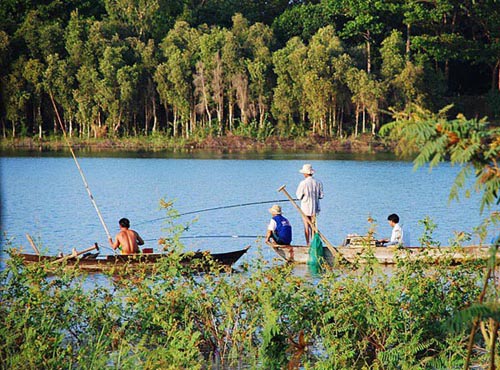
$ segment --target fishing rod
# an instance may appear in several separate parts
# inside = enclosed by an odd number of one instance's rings
[[[209,208],[181,213],[177,216],[183,216],[193,214],[217,210],[232,208],[248,206],[261,204],[286,202],[289,200],[271,200],[267,201],[261,201],[257,202],[245,203],[231,205]],[[168,217],[160,217],[153,219],[144,221],[136,224],[137,225],[145,224],[146,223],[153,222],[166,219]],[[294,199],[295,201],[300,200],[298,199]]]
[[[74,152],[72,146],[67,137],[66,130],[63,124],[61,119],[51,91],[49,91],[49,95],[56,114],[57,119],[63,133],[63,136],[70,150],[72,156],[77,167],[91,201],[97,213],[99,218],[109,240],[112,237],[105,223],[100,211],[94,198],[90,190],[90,188],[85,177]]]

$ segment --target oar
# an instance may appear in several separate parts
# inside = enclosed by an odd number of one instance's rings
[[[336,253],[345,259],[341,252],[338,251],[327,239],[318,229],[317,226],[310,221],[299,206],[296,204],[294,200],[290,195],[285,188],[286,186],[285,184],[278,189],[278,192],[283,192],[297,210],[298,210],[302,217],[316,234],[317,232],[318,234],[333,255]]]
[[[40,253],[33,240],[29,234],[27,233],[26,232],[26,236],[30,244],[38,256],[39,254],[40,256]]]
[[[91,251],[95,249],[95,250],[99,251],[99,248],[97,243],[95,243],[94,246],[91,247],[82,251],[78,252],[73,248],[72,253],[69,255],[64,256],[54,261],[52,261],[52,264],[54,264],[62,262],[72,258],[75,258],[80,255]]]

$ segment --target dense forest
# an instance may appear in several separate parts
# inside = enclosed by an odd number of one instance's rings
[[[75,137],[115,137],[160,134],[172,137],[196,137],[236,135],[295,137],[313,134],[331,138],[364,133],[376,134],[382,125],[392,120],[391,112],[400,111],[413,104],[433,110],[454,103],[450,112],[496,119],[500,116],[500,4],[495,0],[328,0],[316,1],[254,0],[250,1],[218,0],[3,0],[0,4],[0,119],[3,137],[48,137],[60,133],[55,112],[61,113],[68,134]]]

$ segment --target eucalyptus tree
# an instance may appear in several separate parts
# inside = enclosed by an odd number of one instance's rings
[[[389,36],[383,40],[380,49],[381,63],[380,74],[388,90],[388,105],[400,109],[404,106],[405,100],[403,95],[399,88],[396,77],[399,76],[405,67],[405,47],[401,31],[393,30]]]
[[[247,63],[250,57],[249,51],[247,47],[247,41],[249,29],[249,22],[240,14],[235,14],[232,19],[233,23],[231,30],[231,34],[227,41],[227,45],[224,49],[224,61],[228,71],[227,78],[230,82],[231,89],[229,105],[234,101],[237,105],[240,111],[240,120],[243,125],[247,125],[249,122],[250,111]],[[234,117],[233,107],[230,106],[230,127],[232,127],[232,117]]]
[[[196,128],[196,118],[194,112],[195,103],[193,87],[193,76],[195,71],[196,59],[199,47],[199,34],[197,30],[190,27],[189,24],[183,21],[178,21],[168,34],[160,45],[165,61],[159,65],[155,77],[158,87],[158,93],[164,104],[167,104],[172,107],[173,115],[173,124],[172,122],[174,136],[177,136],[179,122],[181,126],[181,134],[186,137],[190,136]]]
[[[284,48],[278,50],[273,53],[273,60],[274,72],[276,75],[276,85],[273,91],[272,111],[273,117],[278,121],[278,129],[281,134],[288,134],[295,123],[298,124],[298,119],[304,120],[305,104],[304,99],[303,78],[305,67],[305,62],[307,55],[307,46],[301,41],[299,37],[294,37],[289,40]]]
[[[19,127],[21,131],[26,131],[27,117],[27,112],[31,96],[27,80],[23,75],[27,62],[24,57],[20,57],[12,64],[10,73],[1,81],[5,83],[2,90],[3,92],[3,105],[5,106],[6,114],[6,119],[11,122],[11,134],[12,138],[17,137]]]
[[[96,138],[101,136],[106,132],[106,127],[102,126],[101,111],[98,98],[98,92],[99,74],[97,68],[91,65],[84,64],[77,70],[76,77],[78,88],[73,91],[73,96],[75,100],[77,108],[76,116],[81,128],[81,134],[90,137],[92,133]]]
[[[71,12],[69,21],[65,29],[64,35],[65,49],[67,53],[69,61],[77,68],[78,68],[84,64],[90,65],[89,64],[93,63],[95,57],[94,50],[90,50],[88,41],[89,37],[90,29],[92,25],[92,21],[83,17],[78,11]]]
[[[122,45],[118,46],[108,45],[105,49],[99,63],[99,75],[97,97],[100,106],[106,119],[106,126],[110,134],[116,134],[122,123],[122,115],[123,111],[121,106],[120,95],[120,88],[118,78],[118,71],[126,65],[123,56],[126,47]]]
[[[212,27],[201,34],[199,42],[199,59],[196,65],[196,72],[194,77],[195,95],[197,99],[197,112],[205,116],[209,124],[212,125],[213,113],[216,112],[217,118],[217,131],[220,136],[224,129],[224,72],[221,55],[227,31],[216,27]]]
[[[30,99],[31,110],[32,110],[31,114],[32,120],[26,121],[27,125],[31,126],[34,134],[37,126],[38,129],[38,135],[41,139],[43,134],[42,122],[43,124],[42,113],[42,108],[44,88],[43,89],[45,64],[38,59],[33,58],[26,61],[22,72],[22,76],[26,81]]]
[[[380,125],[380,106],[383,101],[384,93],[384,89],[381,82],[377,81],[373,76],[368,74],[365,70],[353,67],[349,70],[347,83],[352,94],[352,101],[355,106],[355,129],[354,134],[357,136],[359,132],[359,120],[361,114],[362,124],[361,132],[365,134],[367,123],[368,123],[367,118],[370,119],[372,136],[376,132],[376,128]]]
[[[227,125],[230,132],[235,128],[235,119],[236,117],[235,112],[237,103],[237,90],[235,86],[237,82],[242,80],[241,76],[243,76],[243,67],[241,62],[242,58],[242,51],[238,39],[232,31],[232,29],[225,33],[225,38],[221,56],[222,68],[224,72],[222,83],[225,87],[227,102]]]
[[[155,15],[159,9],[159,5],[158,0],[105,0],[104,2],[107,14],[111,20],[117,20],[129,26],[133,31],[133,33],[143,40],[148,37],[153,20]]]
[[[43,71],[47,62],[47,57],[52,54],[57,53],[64,53],[63,40],[63,30],[61,21],[56,18],[50,18],[50,11],[43,7],[39,7],[36,9],[28,11],[22,23],[17,29],[14,35],[16,40],[22,40],[25,44],[27,48],[24,52],[26,53],[27,59],[23,76],[28,83],[31,111],[24,123],[32,127],[32,131],[37,130],[40,137],[42,134],[42,130],[44,89],[42,88],[43,78]],[[54,129],[58,128],[54,125]]]
[[[145,43],[137,39],[135,39],[132,46],[137,55],[138,63],[136,64],[139,81],[138,82],[138,88],[140,93],[137,97],[137,102],[142,101],[144,113],[144,133],[147,135],[149,131],[156,132],[159,128],[160,120],[159,120],[157,87],[154,81],[154,74],[159,61],[158,49],[153,39],[149,39],[147,43]]]
[[[136,100],[136,94],[139,76],[137,64],[126,60],[126,54],[130,51],[128,45],[121,43],[116,44],[107,46],[99,63],[99,67],[100,77],[98,83],[97,97],[101,107],[106,117],[106,125],[110,133],[114,135],[123,127],[126,133],[129,133],[130,125],[130,119],[127,114],[133,113],[133,105]]]
[[[74,127],[77,108],[73,95],[73,91],[75,88],[75,73],[74,68],[67,59],[60,59],[59,54],[55,54],[47,56],[47,65],[43,74],[43,88],[55,105],[54,109],[57,109],[57,104],[63,109],[59,114],[64,119],[64,123],[69,126],[65,129],[70,137],[73,136]]]
[[[29,11],[24,19],[23,23],[18,27],[14,35],[17,38],[23,40],[27,47],[29,57],[42,60],[48,55],[58,53],[62,55],[64,52],[63,24],[59,19],[50,17],[41,8]]]
[[[337,94],[335,77],[340,77],[334,73],[334,60],[342,54],[344,50],[340,40],[335,34],[333,27],[328,26],[319,30],[312,38],[308,46],[303,88],[306,100],[306,109],[308,116],[312,123],[312,132],[327,135],[333,134],[330,125],[333,121],[330,118],[336,111]]]
[[[339,56],[334,58],[332,62],[333,72],[333,98],[331,109],[329,116],[329,127],[330,135],[333,135],[333,131],[336,130],[337,135],[341,138],[344,134],[344,128],[345,118],[350,116],[352,101],[352,94],[349,88],[347,78],[348,74],[354,63],[350,55],[344,53]]]
[[[258,117],[258,121],[259,129],[263,128],[265,119],[269,109],[270,101],[270,92],[272,89],[271,81],[272,65],[272,55],[270,49],[273,39],[272,29],[262,23],[255,23],[249,28],[247,42],[250,53],[250,57],[247,59],[246,66],[249,78],[249,91],[251,112],[252,118]]]

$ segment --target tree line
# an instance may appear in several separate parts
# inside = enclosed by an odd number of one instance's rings
[[[261,136],[275,135],[289,137],[311,134],[334,138],[365,133],[376,134],[381,126],[391,119],[390,111],[401,110],[413,103],[435,110],[442,102],[459,101],[462,95],[486,96],[489,114],[497,115],[500,92],[500,4],[493,0],[475,1],[441,0],[426,2],[415,0],[389,0],[256,1],[240,3],[229,0],[188,1],[150,0],[49,1],[9,0],[0,3],[0,115],[3,137],[32,136],[42,138],[58,132],[55,109],[60,112],[69,136],[88,137],[149,135],[159,133],[174,137],[238,134]]]

